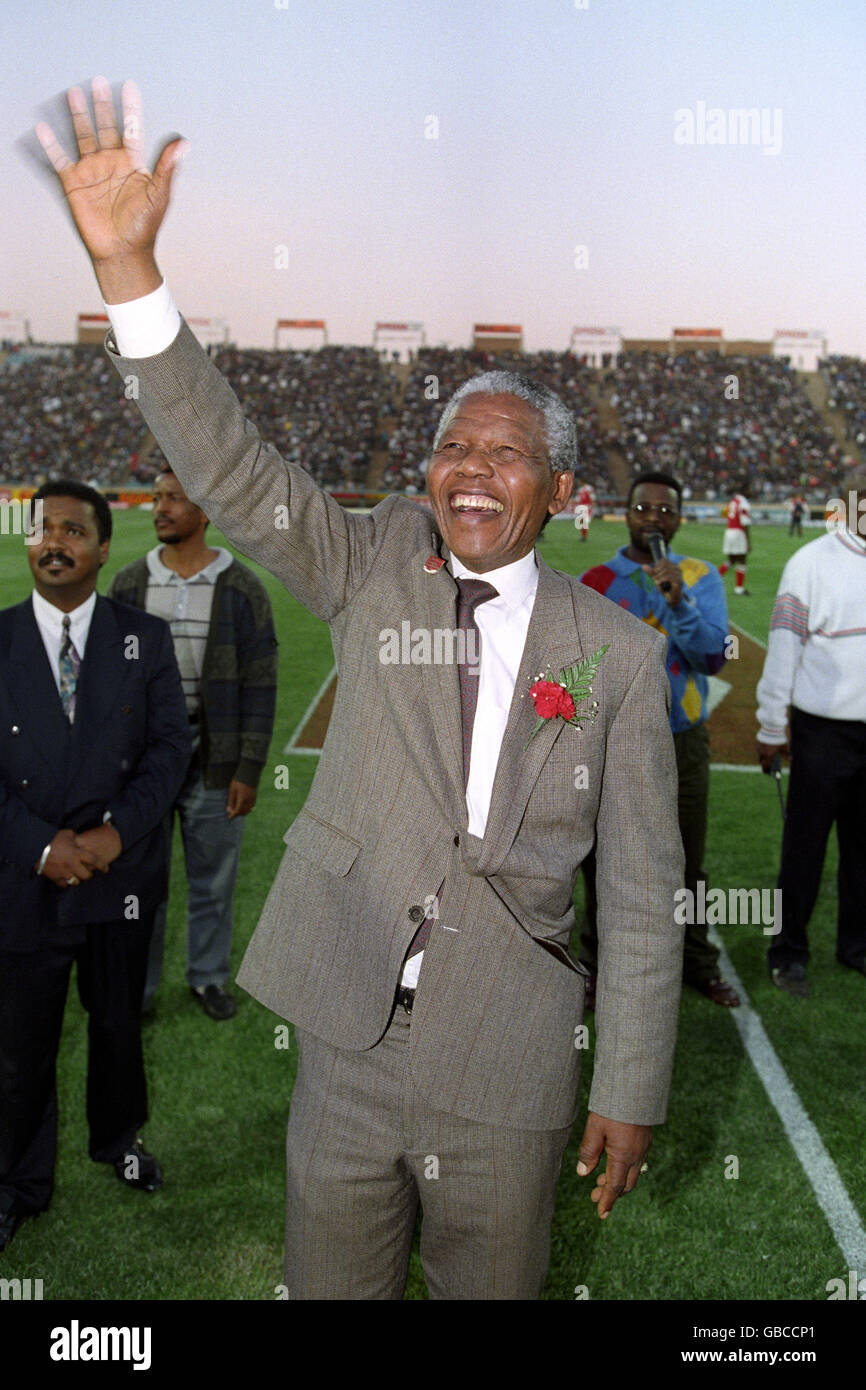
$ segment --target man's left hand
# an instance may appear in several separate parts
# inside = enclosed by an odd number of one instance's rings
[[[99,826],[83,832],[76,833],[75,843],[78,848],[86,848],[102,857],[108,866],[112,863],[122,854],[122,842],[118,831],[114,826],[107,822]]]
[[[252,810],[256,802],[257,792],[256,788],[233,779],[229,785],[226,810],[229,820],[234,819],[237,815],[245,816]]]
[[[604,1150],[607,1154],[607,1168],[598,1176],[590,1198],[597,1204],[599,1219],[605,1219],[617,1198],[632,1191],[638,1179],[644,1159],[652,1143],[652,1127],[615,1121],[590,1111],[579,1150],[578,1176],[588,1176],[596,1167]]]
[[[642,567],[654,581],[660,592],[665,581],[671,585],[670,590],[663,594],[669,606],[674,607],[680,602],[684,586],[684,578],[680,568],[667,558],[663,558],[653,565],[646,565]]]

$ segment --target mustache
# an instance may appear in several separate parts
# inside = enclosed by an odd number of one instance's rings
[[[48,553],[39,560],[39,567],[43,567],[53,562],[59,562],[69,567],[74,567],[74,562],[66,556],[58,553]]]

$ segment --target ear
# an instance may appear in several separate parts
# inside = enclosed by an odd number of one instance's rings
[[[574,473],[570,471],[563,471],[554,475],[556,479],[553,494],[548,505],[548,512],[552,515],[556,515],[562,511],[572,494],[575,481]]]

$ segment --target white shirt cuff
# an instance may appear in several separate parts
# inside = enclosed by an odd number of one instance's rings
[[[181,320],[179,312],[164,280],[156,290],[139,298],[119,304],[104,304],[109,317],[115,342],[121,356],[128,358],[143,358],[157,355],[169,347],[179,332]]]
[[[785,735],[776,730],[768,730],[761,726],[757,735],[757,741],[769,746],[781,746],[785,744],[787,740]]]

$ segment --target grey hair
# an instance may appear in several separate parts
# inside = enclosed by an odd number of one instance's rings
[[[553,472],[574,472],[577,464],[577,432],[573,414],[552,390],[516,372],[496,369],[468,379],[451,397],[444,409],[438,425],[432,448],[435,454],[442,437],[452,420],[461,401],[470,394],[498,395],[503,394],[513,395],[527,402],[543,416],[545,438]]]

